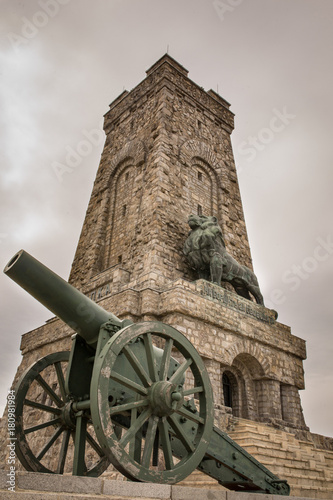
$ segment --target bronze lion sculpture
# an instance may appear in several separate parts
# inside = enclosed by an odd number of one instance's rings
[[[191,230],[185,242],[183,251],[188,260],[190,266],[198,272],[199,278],[209,280],[221,286],[221,280],[231,284],[235,290],[237,294],[247,299],[251,300],[250,292],[258,304],[264,305],[263,297],[260,291],[258,281],[254,273],[247,267],[240,264],[227,252],[221,229],[218,223],[217,218],[213,216],[195,215],[190,215],[188,221]]]

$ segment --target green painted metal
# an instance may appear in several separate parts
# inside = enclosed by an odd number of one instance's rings
[[[85,459],[85,448],[87,432],[87,422],[88,418],[81,409],[75,415],[76,421],[74,442],[75,446],[74,450],[73,467],[73,475],[83,476],[86,472]]]
[[[101,324],[109,321],[120,328],[124,325],[116,316],[111,313],[106,311],[76,289],[29,254],[22,249],[11,259],[4,269],[4,273],[17,283],[41,303],[83,337],[88,344],[96,344]]]
[[[68,460],[69,445],[70,437],[75,442],[75,433],[76,423],[75,414],[72,409],[72,402],[65,389],[65,367],[69,359],[69,352],[65,351],[48,355],[30,366],[21,376],[15,387],[15,401],[16,453],[23,466],[29,471],[62,474],[65,469],[66,460]],[[99,447],[94,464],[88,467],[84,466],[82,458],[80,473],[87,476],[98,476],[106,470],[110,463]],[[75,446],[74,453],[80,457],[84,456],[85,442],[81,440],[76,443],[80,445],[80,450]],[[29,399],[29,390],[34,385],[34,393],[39,386],[39,394],[36,400]],[[49,454],[55,451],[55,445],[57,449],[51,462],[48,461]],[[86,435],[85,440],[90,443],[90,436]],[[90,418],[90,412],[85,413],[85,418]],[[31,418],[26,418],[30,412]]]
[[[175,483],[185,478],[196,468],[215,478],[224,486],[232,490],[289,495],[289,485],[273,474],[221,431],[213,427],[213,401],[212,390],[207,371],[198,353],[185,336],[170,326],[159,322],[133,324],[129,321],[121,321],[114,315],[102,309],[24,251],[20,251],[11,259],[4,272],[73,328],[77,333],[73,338],[71,353],[63,352],[48,355],[35,363],[22,375],[16,386],[16,417],[17,455],[26,470],[63,474],[68,467],[70,438],[74,442],[73,475],[99,476],[112,463],[127,477],[135,481]],[[34,385],[38,387],[36,400],[29,399],[29,388]],[[92,463],[91,452],[97,459]],[[67,374],[63,366],[68,362]],[[53,452],[53,461],[48,458]]]
[[[96,433],[104,452],[115,466],[128,478],[135,481],[175,483],[185,478],[198,466],[208,447],[213,425],[213,415],[210,409],[213,405],[212,389],[203,361],[195,349],[185,336],[170,326],[159,322],[148,322],[129,326],[113,336],[107,343],[95,363],[91,387],[91,413]],[[185,450],[179,462],[173,460],[172,439],[179,441]],[[189,418],[193,423],[190,435],[183,433],[180,421]],[[155,356],[154,343],[163,339],[163,354],[161,358]],[[188,411],[188,398],[198,395],[197,408]],[[114,381],[122,387],[123,399],[119,398],[115,400]],[[184,375],[191,377],[192,387],[184,393]],[[116,435],[113,428],[115,424],[123,426],[125,430],[121,436]],[[157,460],[156,440],[161,445],[159,467],[153,465]],[[132,371],[123,367],[126,358],[132,367]],[[171,350],[176,358],[181,358],[181,363],[176,363],[171,354]],[[122,423],[117,417],[127,417],[128,422]]]
[[[286,481],[281,480],[271,472],[245,450],[234,441],[224,432],[214,427],[209,446],[204,458],[198,468],[202,471],[218,480],[220,484],[231,490],[244,491],[255,491],[264,492],[277,495],[290,495],[290,488]]]
[[[95,351],[91,346],[86,343],[82,337],[76,334],[72,339],[72,348],[70,352],[69,363],[69,368],[67,371],[67,375],[65,383],[65,389],[67,394],[75,400],[80,400],[89,399],[90,390],[90,386],[95,356]]]

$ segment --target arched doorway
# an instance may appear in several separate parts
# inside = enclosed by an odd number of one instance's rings
[[[246,353],[239,353],[232,362],[232,369],[237,371],[240,375],[240,379],[242,380],[242,387],[240,401],[240,417],[256,421],[260,420],[262,399],[262,381],[264,377],[264,371],[262,366],[258,360],[253,355]]]

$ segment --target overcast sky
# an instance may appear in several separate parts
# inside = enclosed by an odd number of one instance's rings
[[[308,357],[304,364],[306,389],[301,395],[306,422],[313,432],[333,436],[332,303],[333,251],[332,206],[333,202],[332,103],[333,2],[328,0],[172,0],[2,0],[0,22],[1,173],[0,258],[2,268],[16,251],[22,247],[67,280],[103,147],[102,135],[95,132],[95,142],[86,142],[93,130],[99,129],[108,106],[124,89],[130,90],[145,77],[145,71],[168,50],[170,55],[189,70],[189,77],[206,90],[212,88],[232,104],[236,126],[232,139],[254,266],[267,305],[277,310],[281,322],[291,326],[293,334],[306,340]],[[20,359],[19,342],[22,334],[40,325],[52,315],[1,273],[0,402],[2,408]],[[66,154],[77,151],[76,162],[66,164]],[[59,175],[59,163],[68,169]]]

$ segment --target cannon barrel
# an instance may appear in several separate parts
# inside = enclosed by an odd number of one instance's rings
[[[122,321],[111,313],[106,311],[33,257],[28,253],[23,250],[19,250],[9,262],[4,269],[4,273],[18,284],[47,308],[72,328],[90,344],[94,345],[97,341],[99,331],[102,324],[110,321],[116,326],[122,327]]]

